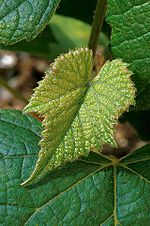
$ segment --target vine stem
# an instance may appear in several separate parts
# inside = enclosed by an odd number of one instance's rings
[[[23,102],[27,104],[27,100],[23,97],[21,93],[10,86],[9,85],[4,79],[3,80],[1,76],[0,79],[0,86],[4,87],[6,89],[14,96],[18,99],[22,100]]]
[[[93,20],[91,32],[88,45],[89,48],[92,49],[93,53],[93,58],[95,57],[96,49],[99,37],[99,34],[102,28],[103,23],[105,15],[106,9],[106,0],[97,0],[97,3],[95,12]]]

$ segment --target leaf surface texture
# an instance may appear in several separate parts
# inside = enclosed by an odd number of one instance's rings
[[[137,109],[145,110],[150,108],[150,103],[149,99],[150,93],[150,74],[149,76],[150,68],[150,53],[149,49],[150,43],[150,25],[149,27],[150,22],[149,18],[150,6],[150,0],[135,0],[131,1],[131,0],[126,1],[118,0],[108,0],[107,20],[110,24],[112,28],[112,42],[111,40],[112,47],[112,51],[115,57],[123,59],[123,61],[130,64],[130,68],[134,73],[133,78],[137,89],[136,108]]]
[[[52,15],[55,11],[57,6],[60,1],[61,0],[14,0],[16,1],[10,0],[0,0],[0,13],[1,11],[0,18],[0,42],[6,44],[12,44],[21,40],[25,39],[29,41],[30,40],[34,39],[45,27],[48,23]]]
[[[111,226],[119,224],[128,226],[133,225],[141,225],[145,226],[149,225],[150,219],[150,171],[150,145],[147,145],[135,151],[126,157],[115,162],[100,154],[90,153],[88,157],[66,165],[67,166],[52,173],[39,182],[36,186],[24,187],[19,184],[28,178],[35,166],[39,149],[38,144],[42,128],[40,123],[32,117],[23,114],[19,111],[13,110],[0,110],[0,202],[0,224],[3,226],[11,224],[13,226],[26,225],[64,225],[69,226],[86,224],[88,226],[92,225],[97,226]]]
[[[82,156],[87,156],[91,149],[92,150],[99,151],[102,147],[103,143],[108,143],[109,145],[116,146],[114,138],[114,127],[117,123],[118,117],[127,109],[129,105],[134,103],[134,98],[135,90],[132,81],[130,80],[131,72],[127,70],[126,65],[120,60],[115,60],[105,64],[96,78],[92,80],[92,69],[93,65],[92,58],[92,54],[91,50],[85,49],[77,49],[59,57],[55,60],[50,69],[46,74],[45,78],[39,84],[30,100],[30,102],[25,108],[25,112],[35,112],[44,118],[43,122],[44,128],[42,135],[43,138],[40,142],[41,150],[39,154],[39,159],[37,163],[36,168],[27,183],[38,180],[44,176],[48,171],[58,167],[69,161],[73,161]]]

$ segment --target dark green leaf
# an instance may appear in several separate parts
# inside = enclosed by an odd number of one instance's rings
[[[149,226],[150,219],[150,145],[141,148],[119,161],[115,159],[110,161],[104,156],[91,153],[87,159],[81,160],[71,163],[49,175],[34,187],[23,187],[19,184],[26,179],[30,174],[35,165],[37,157],[39,136],[41,130],[41,126],[36,120],[31,117],[24,115],[18,111],[0,110],[0,191],[0,225],[5,226],[10,225],[14,226],[29,225],[61,225],[72,226],[76,225],[80,226],[85,225],[103,226],[122,225],[128,226],[135,225]]]
[[[16,1],[11,0],[7,1],[8,0],[0,0],[0,42],[3,43],[8,44],[12,44],[19,41],[24,39],[29,40],[31,40],[35,38],[44,28],[48,23],[52,15],[55,11],[57,6],[60,1],[61,0],[36,0],[32,1],[24,0],[14,0]]]
[[[112,50],[114,54],[117,58],[122,58],[125,62],[130,63],[130,69],[135,73],[133,77],[137,90],[138,90],[137,95],[137,109],[141,109],[145,110],[150,108],[150,103],[149,98],[150,94],[148,93],[150,89],[150,78],[149,74],[150,68],[150,53],[149,49],[150,43],[150,28],[149,24],[150,0],[135,0],[131,1],[113,0],[108,0],[108,6],[107,19],[110,24],[112,28]]]

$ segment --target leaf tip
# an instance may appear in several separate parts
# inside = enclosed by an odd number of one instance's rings
[[[21,182],[21,186],[25,186],[24,187],[28,186],[28,180],[24,181],[22,184]]]
[[[34,184],[33,173],[32,173],[30,177],[25,180],[25,181],[21,183],[21,187],[22,186],[26,187]]]

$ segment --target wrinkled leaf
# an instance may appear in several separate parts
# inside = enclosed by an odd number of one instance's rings
[[[36,167],[33,173],[27,182],[24,182],[27,184],[35,182],[42,178],[48,171],[58,167],[66,162],[75,160],[82,156],[88,155],[91,150],[99,151],[102,147],[103,143],[107,143],[112,146],[116,145],[114,138],[114,127],[117,123],[118,118],[129,106],[129,105],[134,103],[134,98],[135,90],[133,84],[130,79],[131,72],[127,70],[126,65],[120,60],[115,60],[105,64],[96,78],[92,81],[92,51],[87,49],[77,49],[57,58],[46,75],[44,79],[35,90],[35,92],[31,98],[30,102],[25,108],[25,112],[35,112],[44,118],[43,122],[44,128],[42,135],[43,138],[40,142],[41,149]]]
[[[150,53],[149,49],[150,43],[150,28],[149,24],[150,0],[136,0],[132,1],[112,0],[108,0],[108,6],[107,19],[110,24],[112,28],[112,50],[116,58],[122,58],[126,62],[130,64],[130,69],[136,74],[133,76],[137,91],[137,95],[136,108],[145,110],[150,108],[150,103],[149,99],[150,81],[150,74],[149,76],[150,68]]]
[[[19,41],[24,39],[29,40],[31,40],[35,38],[44,28],[48,23],[52,15],[55,11],[57,6],[60,1],[61,0],[36,0],[32,1],[24,0],[14,0],[16,1],[10,0],[1,0],[0,3],[0,42],[6,44],[12,44]]]
[[[19,184],[27,179],[35,165],[37,158],[38,149],[38,144],[41,128],[40,123],[31,117],[14,110],[0,110],[0,204],[0,223],[2,226],[9,225],[15,226],[26,225],[64,225],[69,226],[80,225],[78,226],[87,225],[101,226],[122,225],[128,226],[133,225],[140,225],[145,226],[149,225],[150,219],[150,164],[150,145],[141,148],[119,161],[115,159],[112,161],[101,155],[91,153],[88,158],[84,159],[68,164],[63,168],[52,173],[35,186],[25,188]]]

